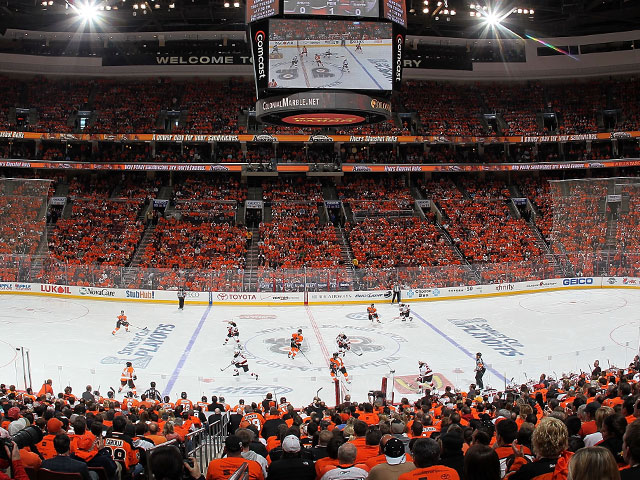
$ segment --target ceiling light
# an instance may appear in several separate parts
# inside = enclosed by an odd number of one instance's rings
[[[429,13],[429,9],[430,8],[427,7],[423,8],[423,13],[425,13],[425,14]]]
[[[92,22],[98,15],[98,6],[91,1],[87,1],[83,2],[79,2],[78,4],[74,4],[72,8],[73,8],[78,16],[84,21]]]

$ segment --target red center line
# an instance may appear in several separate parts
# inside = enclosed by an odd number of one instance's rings
[[[309,306],[306,306],[305,308],[312,327],[316,336],[319,345],[324,357],[327,366],[330,366],[330,360],[329,362],[330,357],[329,353],[314,317]]]
[[[298,56],[300,65],[304,75],[305,79],[306,87],[311,88],[307,72],[305,67],[304,64],[299,46],[297,46]],[[307,52],[306,57],[308,57],[308,53]]]

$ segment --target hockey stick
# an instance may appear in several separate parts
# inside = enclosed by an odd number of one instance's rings
[[[312,364],[310,360],[308,358],[304,353],[300,347],[299,353],[300,352],[305,359],[310,363],[308,364]]]
[[[316,393],[316,397],[318,397],[319,393],[323,388],[324,387],[320,387],[317,391]]]
[[[128,325],[130,326],[137,329],[142,331],[147,330],[148,330],[148,327],[141,328],[131,324]]]
[[[357,356],[362,356],[362,353],[358,353],[350,349],[349,350],[350,352]]]
[[[232,365],[234,364],[232,363],[230,363],[230,364],[225,367],[226,368],[221,368],[220,371],[224,371]]]
[[[309,365],[312,365],[311,360],[309,360],[302,350],[302,345],[300,345],[300,348],[298,350],[307,361],[308,363],[309,361]]]

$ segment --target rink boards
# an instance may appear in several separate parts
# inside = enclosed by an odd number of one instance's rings
[[[609,288],[630,289],[640,289],[640,277],[576,277],[550,279],[521,282],[436,288],[418,288],[402,289],[402,301],[407,302],[415,302],[466,299],[579,289],[605,289]],[[227,292],[187,291],[186,303],[197,305],[235,305],[262,306],[362,304],[391,301],[393,291],[389,290],[312,292]],[[35,283],[0,282],[0,294],[34,295],[65,298],[143,302],[166,304],[177,303],[177,290],[147,290],[59,285]]]

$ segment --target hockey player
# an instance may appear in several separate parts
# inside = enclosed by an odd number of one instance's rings
[[[162,397],[159,391],[156,390],[156,382],[151,381],[153,382],[150,382],[150,388],[145,391],[145,394],[148,399],[153,402],[160,402],[162,401]]]
[[[300,56],[302,60],[302,56],[308,56],[307,46],[303,46]]]
[[[231,340],[235,340],[236,344],[238,345],[240,344],[239,337],[239,330],[236,323],[232,321],[228,321],[229,326],[227,327],[228,329],[227,337],[224,342],[223,345],[228,345],[226,344]]]
[[[181,405],[183,406],[183,411],[187,411],[193,409],[193,403],[188,397],[186,392],[181,392],[181,398],[176,401],[175,406],[177,407]]]
[[[170,397],[167,395],[168,396],[164,396],[164,398],[160,405],[161,409],[166,411],[171,410],[172,412],[175,408],[175,404],[170,401]]]
[[[413,319],[410,315],[410,306],[407,304],[401,304],[399,305],[400,311],[400,315],[401,321],[408,321],[406,320],[412,321]]]
[[[118,388],[118,393],[122,392],[123,388],[127,385],[133,392],[136,396],[136,389],[134,381],[138,379],[132,366],[132,362],[126,362],[126,366],[123,370],[121,376],[121,385],[119,389]]]
[[[272,54],[276,54],[279,53],[278,45],[276,44],[275,44],[272,49]]]
[[[129,324],[127,320],[127,316],[124,314],[124,310],[121,310],[121,314],[117,316],[117,321],[116,328],[112,331],[112,335],[116,335],[114,334],[119,330],[121,326],[124,326],[126,332],[129,332]]]
[[[317,66],[322,66],[323,68],[323,64],[320,55],[316,53],[314,59],[315,57],[315,61],[317,64]]]
[[[298,329],[298,331],[292,334],[290,345],[290,352],[288,353],[288,357],[294,359],[301,347],[304,338],[302,334],[302,329]]]
[[[343,357],[344,357],[347,351],[350,350],[350,342],[348,338],[345,333],[341,333],[337,336],[336,340],[338,348],[338,353]]]
[[[379,323],[381,323],[381,322],[377,313],[377,309],[376,309],[374,304],[373,303],[367,308],[368,316],[369,320],[373,323],[374,319]]]
[[[241,352],[242,351],[237,350],[234,354],[234,358],[231,362],[234,366],[234,372],[233,376],[239,376],[239,368],[241,368],[245,373],[249,371],[248,361]],[[251,376],[254,376],[257,381],[258,379],[258,374],[251,372]]]
[[[328,48],[324,55],[325,57],[329,57],[329,58],[333,55],[329,47],[329,50]]]
[[[427,383],[431,382],[433,377],[431,368],[429,366],[426,362],[419,361],[419,376],[416,380],[421,383]]]
[[[339,357],[339,353],[335,352],[330,360],[330,371],[331,377],[335,379],[338,372],[342,373],[347,383],[350,383],[347,372],[342,359]]]
[[[297,68],[298,64],[298,57],[296,56],[294,56],[291,61],[291,64],[290,68]]]
[[[345,58],[343,61],[342,67],[341,71],[344,72],[345,70],[350,73],[348,62],[349,61]]]
[[[357,53],[360,52],[358,53],[363,53],[362,47],[360,42],[358,42],[357,46],[356,44],[355,52]]]
[[[426,362],[419,361],[419,375],[416,379],[419,388],[419,392],[423,394],[425,384],[431,384],[432,379],[433,377],[431,369]]]

